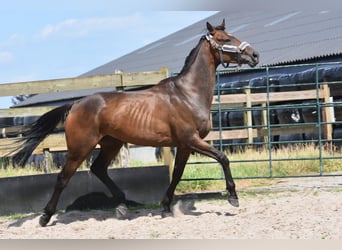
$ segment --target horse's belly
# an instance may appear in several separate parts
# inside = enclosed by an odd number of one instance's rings
[[[116,132],[118,133],[113,133],[111,136],[120,140],[126,142],[137,145],[146,146],[170,146],[172,145],[172,141],[171,137],[172,136],[167,133],[163,133],[161,132],[159,133],[155,131],[144,131],[137,129],[139,130],[132,131],[128,129],[126,131]]]

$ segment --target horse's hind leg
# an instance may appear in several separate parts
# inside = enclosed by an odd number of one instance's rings
[[[67,185],[70,179],[74,174],[77,169],[85,159],[90,152],[91,151],[87,151],[87,153],[81,154],[76,158],[72,157],[73,154],[69,154],[66,162],[62,170],[58,175],[53,194],[50,200],[44,209],[44,213],[40,218],[39,222],[41,226],[46,226],[46,225],[49,221],[52,215],[55,213],[58,201],[61,194],[64,189]]]
[[[107,169],[109,165],[112,160],[119,152],[123,144],[123,142],[115,139],[109,136],[105,136],[99,143],[101,147],[100,152],[98,156],[90,167],[92,172],[103,182],[110,191],[114,198],[120,203],[125,203],[125,196],[124,194],[108,175]]]
[[[97,136],[92,136],[88,133],[84,132],[87,136],[81,136],[84,134],[69,133],[69,140],[67,140],[68,154],[66,162],[62,170],[58,175],[53,194],[51,198],[44,209],[44,214],[40,218],[39,222],[41,226],[45,226],[49,221],[51,217],[55,212],[59,198],[62,192],[67,185],[71,177],[73,176],[77,169],[95,147],[98,141]]]

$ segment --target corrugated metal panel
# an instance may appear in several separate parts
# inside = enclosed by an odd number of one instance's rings
[[[226,11],[220,12],[207,19],[213,24],[217,24],[221,22],[223,18],[227,19],[228,31],[231,31],[242,40],[246,40],[259,50],[261,57],[260,65],[272,65],[286,62],[290,62],[327,55],[337,54],[342,52],[342,23],[341,4],[336,0],[336,6],[328,6],[320,1],[321,7],[317,6],[312,10],[308,10],[307,6],[304,1],[299,1],[295,8],[289,4],[287,9],[276,12],[264,12],[259,9],[255,11],[252,10],[246,11],[242,7],[241,12],[233,13]],[[183,65],[184,59],[191,49],[195,46],[199,39],[199,35],[205,33],[205,19],[158,41],[88,72],[83,75],[106,74],[111,72],[117,68],[127,71],[144,71],[155,70],[162,66],[168,67],[171,72],[178,72]],[[145,50],[147,53],[140,53]]]

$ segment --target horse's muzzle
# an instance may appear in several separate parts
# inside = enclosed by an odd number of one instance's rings
[[[259,53],[255,50],[253,48],[249,48],[245,50],[241,57],[245,62],[246,63],[251,67],[255,67],[259,62]]]

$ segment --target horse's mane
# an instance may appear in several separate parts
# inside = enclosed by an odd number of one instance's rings
[[[179,74],[181,75],[182,74],[186,72],[193,63],[199,51],[199,49],[202,43],[205,39],[205,36],[202,36],[195,48],[193,48],[187,57],[186,57],[184,65],[182,69]]]
[[[184,65],[180,73],[181,74],[185,73],[187,71],[194,61],[198,53],[200,46],[204,40],[206,40],[205,36],[202,36],[199,41],[195,48],[193,48],[187,57],[186,57]],[[220,25],[215,27],[216,30],[220,30],[224,31],[225,29],[225,27]]]

